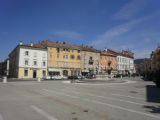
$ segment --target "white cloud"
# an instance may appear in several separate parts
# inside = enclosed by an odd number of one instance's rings
[[[139,19],[133,20],[124,24],[120,25],[114,27],[109,30],[108,30],[104,33],[98,36],[96,40],[92,41],[90,44],[96,47],[101,47],[99,46],[104,47],[105,47],[105,46],[108,42],[114,40],[118,40],[116,39],[115,38],[126,33],[130,31],[140,23],[149,18],[150,17],[143,17],[145,18],[141,18]]]
[[[118,20],[130,20],[134,18],[141,10],[143,10],[150,0],[132,0],[132,1],[127,3],[123,6],[122,7],[119,11],[112,16],[113,19]]]
[[[76,32],[72,31],[68,31],[64,30],[66,31],[57,31],[52,34],[53,36],[58,37],[66,38],[75,39],[79,39],[83,37],[82,35]]]

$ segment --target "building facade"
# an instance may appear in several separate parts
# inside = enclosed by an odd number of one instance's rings
[[[62,76],[70,76],[81,75],[81,51],[79,47],[75,45],[73,45],[63,42],[54,42],[46,40],[44,41],[43,41],[39,44],[47,48],[48,52],[48,75],[51,76],[59,75]]]
[[[88,74],[99,74],[100,72],[100,51],[99,51],[92,47],[84,46],[80,46],[81,50],[81,65],[82,75],[84,75],[84,76]]]
[[[46,76],[47,74],[47,50],[41,47],[34,46],[33,44],[29,45],[23,45],[21,42],[9,55],[10,67],[9,76],[13,78],[41,78]]]
[[[113,54],[106,52],[108,51],[103,51],[102,53],[101,51],[100,58],[101,72],[103,74],[113,74],[113,75],[117,74],[117,64],[118,66],[117,61],[117,56]]]
[[[133,74],[135,72],[134,61],[134,54],[132,52],[128,51],[124,51],[124,50],[120,52],[108,49],[107,51],[110,53],[114,54],[118,57],[116,58],[117,60],[117,66],[118,74],[122,74],[127,75],[125,74],[129,75],[127,74]]]
[[[0,63],[0,76],[8,76],[9,74],[9,61],[8,57],[5,61],[1,62]]]

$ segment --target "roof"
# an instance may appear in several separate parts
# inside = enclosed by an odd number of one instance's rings
[[[110,53],[106,51],[104,51],[100,53],[102,54],[100,55],[109,56],[116,57],[117,55]]]
[[[123,50],[121,52],[109,49],[107,49],[107,53],[108,52],[117,56],[120,55],[118,56],[122,56],[130,58],[134,58],[134,53],[130,52],[132,51],[125,50],[127,51]]]
[[[17,45],[10,53],[9,56],[15,51],[20,48],[32,49],[39,50],[48,50],[44,47],[39,45],[36,45],[32,44],[34,45],[25,44],[19,45],[21,44]]]
[[[60,42],[56,41],[58,42],[53,41],[45,40],[36,45],[41,45],[45,47],[50,47],[59,48],[63,48],[74,49],[83,51],[96,52],[100,52],[100,51],[92,47],[81,45],[77,45],[64,42]]]
[[[64,42],[60,42],[56,41],[58,42],[53,41],[45,40],[37,44],[35,45],[37,45],[45,47],[49,47],[62,48],[66,48],[70,49],[68,48],[75,49],[79,50],[81,48],[76,45],[71,44]]]
[[[95,52],[100,53],[100,50],[98,50],[94,48],[91,46],[90,47],[88,46],[81,45],[80,47],[82,51]]]
[[[43,46],[37,45],[35,45],[31,46],[33,45],[18,45],[19,48],[23,48],[32,49],[45,50],[47,49]]]

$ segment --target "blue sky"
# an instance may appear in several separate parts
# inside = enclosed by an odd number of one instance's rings
[[[0,0],[0,42],[1,40],[0,49],[0,61],[6,58],[10,51],[21,41],[25,43],[36,42],[46,39],[58,41],[65,41],[70,43],[81,44],[87,44],[95,47],[99,49],[110,48],[118,50],[127,49],[132,50],[135,54],[135,58],[139,58],[148,57],[151,51],[155,49],[160,41],[160,0]]]

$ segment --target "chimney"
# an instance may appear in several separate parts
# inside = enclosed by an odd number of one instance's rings
[[[23,42],[21,41],[20,40],[19,45],[23,45]]]

